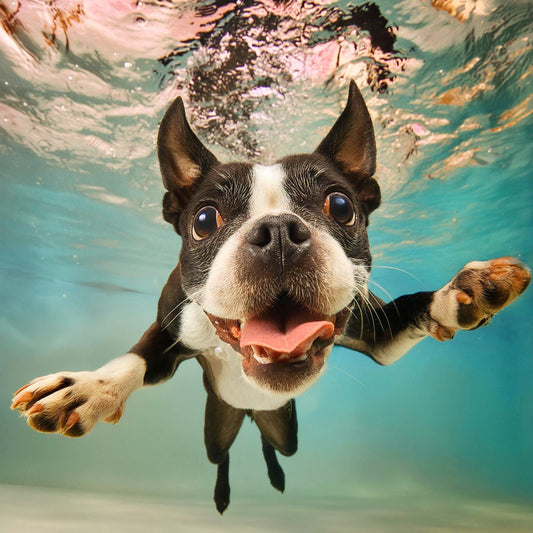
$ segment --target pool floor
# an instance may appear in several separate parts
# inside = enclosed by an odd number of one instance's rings
[[[529,506],[490,501],[418,499],[414,501],[367,499],[344,501],[323,499],[313,502],[279,495],[276,502],[269,500],[259,505],[257,499],[245,500],[241,498],[230,507],[223,516],[218,515],[211,503],[207,502],[144,498],[140,497],[9,485],[0,485],[0,531],[21,533],[38,531],[42,533],[109,531],[117,532],[176,531],[198,532],[221,531],[244,532],[301,531],[381,533],[388,531],[411,533],[483,532],[492,533],[529,532],[533,530],[533,509]]]

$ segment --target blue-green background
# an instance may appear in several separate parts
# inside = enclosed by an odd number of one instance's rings
[[[35,433],[8,408],[12,392],[34,377],[55,371],[93,369],[128,350],[153,320],[160,290],[177,259],[180,239],[160,220],[158,203],[163,191],[158,181],[155,151],[139,166],[122,173],[98,164],[85,164],[80,173],[59,161],[52,162],[0,129],[0,239],[0,478],[4,509],[23,517],[27,492],[21,493],[19,510],[8,498],[9,486],[71,488],[84,509],[82,493],[117,494],[173,505],[204,505],[208,517],[216,468],[206,460],[203,444],[203,411],[205,398],[199,366],[193,361],[183,364],[172,381],[134,393],[118,426],[100,425],[89,435],[77,440]],[[277,495],[268,485],[256,427],[246,423],[231,451],[232,500],[228,521],[212,527],[280,527],[282,517],[319,529],[315,511],[337,531],[493,531],[526,531],[533,523],[533,329],[531,325],[532,289],[494,319],[488,327],[471,332],[459,332],[453,342],[424,341],[393,366],[382,368],[356,353],[336,347],[321,381],[298,399],[300,449],[294,457],[281,460],[287,476],[286,495]],[[468,261],[512,255],[533,266],[533,167],[531,95],[531,15],[526,3],[512,3],[488,14],[468,32],[458,20],[421,2],[379,3],[400,29],[399,44],[418,62],[381,96],[362,87],[376,121],[384,205],[372,217],[369,233],[375,262],[372,279],[387,291],[372,287],[383,299],[442,286]],[[302,114],[291,135],[298,150],[314,148],[339,109],[347,88],[315,81],[311,89],[298,82],[288,89],[307,94],[300,106],[333,107],[325,117]],[[443,139],[427,144],[419,142],[409,160],[396,157],[405,139],[402,126],[442,119],[434,129]],[[460,105],[436,104],[440,94],[455,86],[472,87],[485,79],[490,86]],[[417,42],[424,24],[457,33],[453,44],[437,49]],[[0,53],[1,71],[11,83],[0,98],[25,97],[26,88]],[[87,185],[102,188],[127,200],[122,206],[83,194]],[[446,168],[451,155],[475,149],[467,164]],[[521,105],[525,110],[513,126],[497,129],[508,121],[503,114]],[[493,50],[513,46],[521,40],[520,53],[505,60]],[[445,76],[477,57],[481,58],[473,69],[450,78]],[[143,126],[155,136],[158,117]],[[475,117],[478,127],[460,128],[469,117]],[[394,109],[402,110],[392,125],[384,119],[394,115]]]

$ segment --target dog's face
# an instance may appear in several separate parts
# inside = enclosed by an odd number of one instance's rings
[[[269,166],[238,163],[222,164],[202,145],[187,124],[181,99],[176,100],[164,116],[159,133],[158,149],[164,184],[168,191],[163,202],[165,219],[174,224],[183,241],[180,262],[184,292],[205,312],[220,338],[240,354],[244,376],[258,388],[267,392],[297,395],[318,379],[336,336],[343,331],[348,316],[357,298],[365,299],[371,260],[366,229],[369,213],[379,205],[380,196],[378,184],[372,177],[375,167],[375,142],[369,114],[357,87],[352,83],[346,109],[328,135],[314,153],[286,157]]]

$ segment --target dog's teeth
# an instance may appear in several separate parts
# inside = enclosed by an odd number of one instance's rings
[[[291,360],[291,362],[298,362],[306,360],[307,356],[307,354],[305,353],[300,356]]]
[[[268,358],[262,357],[258,355],[254,350],[253,352],[253,356],[256,361],[263,365],[268,364],[270,364],[272,361]]]

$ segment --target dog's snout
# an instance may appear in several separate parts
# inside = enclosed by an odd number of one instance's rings
[[[248,252],[255,258],[265,261],[276,261],[284,269],[299,262],[303,258],[310,247],[311,233],[307,225],[297,216],[285,213],[280,215],[268,215],[257,221],[246,237],[248,245]]]
[[[275,243],[279,239],[283,245],[296,246],[303,244],[310,239],[311,235],[309,228],[301,219],[294,215],[288,214],[273,216],[267,216],[259,220],[254,226],[247,236],[247,241],[252,245],[264,248]]]

